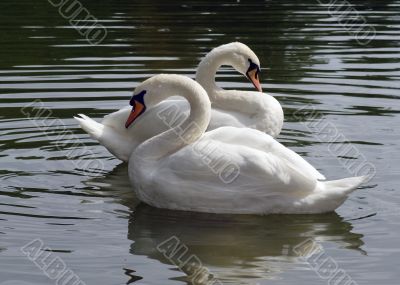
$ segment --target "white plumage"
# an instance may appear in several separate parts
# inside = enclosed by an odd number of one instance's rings
[[[155,105],[169,96],[180,94],[190,103],[190,116],[179,125],[152,137],[140,144],[132,153],[129,160],[129,176],[134,189],[139,199],[148,204],[156,207],[180,210],[219,213],[248,214],[291,213],[320,213],[333,211],[344,202],[348,194],[357,188],[368,177],[355,177],[332,181],[320,181],[326,178],[301,157],[275,140],[272,136],[251,128],[223,127],[205,133],[211,117],[211,106],[206,92],[198,83],[186,77],[177,75],[158,75],[145,81],[136,88],[135,94],[145,90],[144,102],[147,107]],[[222,179],[230,173],[221,173],[225,169],[217,165],[221,161],[232,166],[238,170],[233,180]]]
[[[215,74],[221,65],[232,65],[236,70],[245,75],[250,66],[249,58],[259,68],[259,60],[252,50],[242,43],[235,42],[217,47],[204,57],[199,65],[196,75],[196,80],[206,89],[212,103],[211,119],[207,130],[212,130],[223,126],[244,127],[254,128],[267,133],[275,137],[280,133],[284,118],[282,108],[278,101],[272,96],[259,92],[225,90],[218,87],[215,82]],[[124,108],[108,115],[99,123],[82,114],[75,118],[83,129],[118,158],[124,161],[128,161],[129,156],[138,145],[147,139],[167,129],[166,125],[158,118],[157,113],[165,108],[170,104],[177,106],[182,114],[187,116],[189,112],[189,104],[180,98],[174,98],[148,108],[145,114],[134,123],[129,129],[125,129],[125,123],[131,111],[131,107]]]

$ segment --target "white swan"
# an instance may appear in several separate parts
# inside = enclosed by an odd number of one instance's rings
[[[259,59],[251,49],[242,43],[236,42],[216,47],[203,58],[198,67],[196,74],[196,80],[206,91],[211,100],[213,109],[221,111],[221,118],[214,120],[214,113],[208,130],[223,126],[246,127],[253,128],[269,134],[274,137],[278,136],[282,128],[284,117],[282,108],[278,101],[270,95],[263,93],[259,93],[262,91],[259,79],[260,66]],[[223,65],[231,66],[236,70],[246,76],[260,92],[232,90],[225,90],[217,86],[215,80],[216,71]]]
[[[144,202],[155,207],[189,211],[242,214],[297,213],[319,213],[332,211],[344,202],[348,194],[365,181],[366,177],[356,177],[324,182],[318,180],[325,177],[297,154],[280,144],[269,135],[254,129],[247,128],[223,127],[205,133],[211,114],[211,105],[206,92],[198,83],[186,77],[178,75],[157,75],[145,81],[136,88],[131,101],[133,107],[131,121],[146,113],[146,108],[153,106],[170,96],[178,94],[186,99],[190,105],[190,115],[178,125],[141,143],[131,154],[128,168],[130,180],[139,199]],[[175,119],[173,115],[175,108],[170,105],[156,114],[168,125]]]
[[[251,80],[256,88],[261,92],[261,86],[259,82],[259,60],[252,50],[242,43],[235,42],[214,48],[200,63],[196,75],[196,79],[207,91],[213,104],[211,119],[208,130],[224,126],[247,127],[254,128],[267,133],[275,137],[280,133],[283,122],[283,112],[280,104],[273,96],[256,92],[229,90],[224,90],[216,86],[215,75],[220,65],[228,65],[232,66]],[[186,100],[177,99],[165,101],[147,110],[146,117],[136,121],[135,125],[128,129],[125,128],[125,123],[131,111],[131,107],[121,109],[104,117],[103,121],[99,123],[84,115],[75,118],[83,129],[118,158],[124,161],[128,160],[129,156],[135,147],[146,139],[151,137],[166,129],[164,124],[157,118],[156,113],[172,102],[179,107],[180,112],[187,115],[189,110],[189,106]]]

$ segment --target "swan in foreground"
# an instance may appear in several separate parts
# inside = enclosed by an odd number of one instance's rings
[[[227,90],[217,87],[215,80],[216,73],[220,66],[225,65],[233,66],[239,72],[246,76],[260,92],[261,86],[259,80],[260,65],[259,60],[253,51],[243,43],[235,42],[215,48],[203,58],[198,67],[196,79],[207,91],[213,104],[213,108],[211,112],[211,120],[207,130],[212,130],[222,126],[247,127],[254,128],[267,133],[275,137],[280,133],[284,120],[282,108],[278,101],[272,96],[258,92]],[[130,113],[130,107],[119,110],[104,117],[103,121],[99,123],[82,114],[75,118],[83,129],[94,139],[104,146],[114,155],[121,160],[128,161],[129,156],[135,147],[145,140],[167,129],[155,114],[160,110],[172,103],[179,108],[181,113],[187,116],[189,111],[189,106],[186,100],[175,99],[162,102],[146,111],[146,119],[143,115],[132,128],[126,129],[125,123]]]
[[[185,98],[190,105],[190,115],[173,127],[141,143],[132,153],[129,159],[128,171],[131,183],[139,199],[154,207],[188,211],[241,214],[298,213],[320,213],[333,211],[344,202],[348,194],[357,188],[368,177],[355,177],[332,181],[319,181],[326,178],[301,157],[275,140],[272,136],[252,128],[223,127],[206,132],[211,116],[211,104],[206,92],[198,83],[189,78],[178,75],[157,75],[141,83],[135,90],[131,100],[132,110],[127,122],[132,124],[153,106],[173,95],[179,95]],[[157,114],[166,125],[170,126],[175,119],[173,105],[169,105]]]

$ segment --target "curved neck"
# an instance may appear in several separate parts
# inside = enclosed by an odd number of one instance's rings
[[[255,96],[254,92],[239,92],[235,90],[226,90],[217,86],[215,79],[216,73],[221,66],[224,65],[233,66],[232,53],[228,49],[227,51],[214,49],[202,59],[198,66],[196,74],[196,81],[206,90],[213,105],[221,109],[234,111],[238,111],[242,113],[248,112],[252,115],[253,110],[242,105],[247,102],[251,102],[251,97]]]
[[[215,48],[205,56],[201,61],[198,66],[196,73],[196,80],[206,91],[211,101],[214,102],[217,98],[216,99],[218,91],[223,91],[223,89],[217,86],[215,81],[215,77],[218,70],[221,66],[225,64],[230,65],[227,59],[227,54],[219,52],[215,52]]]
[[[211,104],[206,92],[202,87],[192,80],[187,78],[187,82],[172,81],[163,83],[163,94],[160,101],[169,97],[178,95],[183,97],[189,102],[190,108],[190,115],[185,119],[182,115],[179,106],[172,103],[165,108],[160,110],[156,114],[161,121],[170,129],[149,139],[137,147],[133,154],[134,156],[143,158],[147,160],[157,160],[173,153],[185,146],[193,143],[199,139],[206,130],[210,121],[211,113]]]

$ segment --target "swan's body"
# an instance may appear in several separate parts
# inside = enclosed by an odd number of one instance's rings
[[[172,94],[183,96],[190,103],[190,116],[178,126],[155,136],[141,143],[132,153],[129,160],[129,177],[139,200],[156,207],[180,210],[219,213],[250,214],[289,213],[319,213],[332,211],[342,204],[349,193],[364,181],[365,177],[356,177],[324,182],[325,177],[306,161],[294,152],[283,146],[268,134],[248,128],[222,127],[205,133],[211,114],[210,102],[204,89],[191,79],[176,75],[158,75],[144,82],[135,89],[139,92],[148,92],[142,97],[143,105],[152,106]]]
[[[283,123],[283,112],[280,104],[274,97],[258,92],[219,89],[215,83],[215,75],[220,65],[231,65],[240,72],[248,76],[259,90],[258,76],[255,80],[247,74],[251,67],[249,61],[258,69],[259,61],[256,55],[246,45],[239,43],[232,43],[214,48],[200,63],[196,75],[196,80],[205,88],[209,95],[213,106],[211,113],[211,119],[207,130],[212,130],[223,126],[244,127],[254,128],[267,133],[275,137],[280,133]],[[166,130],[170,127],[162,123],[156,114],[170,103],[168,99],[146,111],[148,119],[142,117],[129,130],[124,127],[125,122],[131,112],[130,107],[119,110],[104,117],[103,121],[99,123],[84,115],[77,119],[83,129],[118,158],[124,161],[128,161],[129,156],[138,144],[158,133],[162,130]],[[186,100],[174,99],[173,103],[177,105],[181,113],[185,115],[189,114],[189,105]]]

